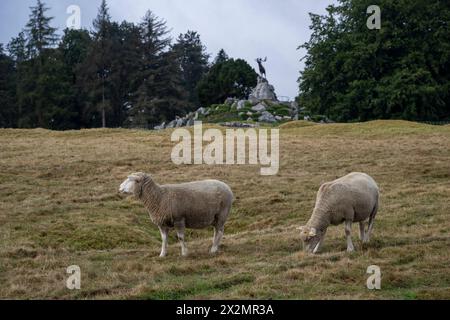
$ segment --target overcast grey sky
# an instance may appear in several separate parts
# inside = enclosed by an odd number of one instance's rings
[[[117,21],[139,22],[149,8],[158,16],[165,19],[174,37],[189,30],[196,30],[213,58],[222,47],[232,57],[246,59],[257,71],[256,57],[268,57],[267,68],[267,77],[274,86],[278,95],[293,98],[298,94],[297,78],[303,66],[300,60],[306,52],[297,50],[298,46],[308,40],[311,33],[309,29],[310,21],[308,12],[324,13],[327,6],[337,1],[333,0],[127,0],[109,0],[108,4],[112,18]],[[0,43],[6,43],[20,32],[27,22],[30,11],[29,7],[35,4],[37,0],[0,0]],[[83,27],[90,29],[101,0],[43,0],[51,9],[48,13],[54,17],[53,26],[62,31],[69,16],[66,12],[68,5],[78,5],[81,9]]]

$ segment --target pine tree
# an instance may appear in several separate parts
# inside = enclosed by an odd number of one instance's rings
[[[63,37],[59,46],[59,50],[64,66],[64,73],[67,77],[68,85],[67,100],[65,108],[71,110],[73,115],[73,122],[68,125],[66,129],[70,128],[74,129],[88,126],[84,122],[83,116],[84,106],[84,102],[89,98],[83,90],[83,86],[80,81],[80,77],[79,72],[82,65],[86,59],[92,42],[89,32],[85,30],[65,29]]]
[[[217,65],[221,63],[225,62],[230,59],[229,58],[228,54],[226,53],[224,49],[221,49],[218,53],[215,59],[214,60],[214,64]]]
[[[133,105],[136,99],[134,94],[141,83],[139,77],[142,64],[142,53],[140,28],[132,23],[123,22],[119,25],[114,24],[113,40],[112,61],[114,67],[111,71],[110,77],[111,95],[110,99],[112,115],[111,123],[115,126],[122,126],[126,120],[128,115],[128,111]]]
[[[48,48],[54,46],[58,39],[56,35],[56,28],[50,27],[50,23],[54,17],[48,17],[44,14],[49,10],[41,0],[37,0],[37,6],[31,7],[31,11],[30,18],[26,26],[26,31],[28,39],[27,47],[28,51],[28,55],[32,58],[42,56],[43,51]]]
[[[106,117],[106,112],[108,108],[106,98],[107,92],[108,78],[111,71],[111,53],[112,47],[110,30],[111,32],[111,18],[109,14],[109,10],[107,5],[106,0],[102,0],[97,16],[93,23],[94,29],[93,35],[94,41],[94,45],[91,52],[96,69],[97,77],[101,92],[101,101],[100,108],[102,124],[102,127],[105,128],[107,124]],[[98,104],[95,100],[93,104]]]
[[[19,35],[11,40],[8,45],[7,48],[11,58],[18,64],[23,62],[28,59],[27,50],[27,45],[25,35],[25,34],[22,30],[19,34]]]
[[[208,72],[198,84],[198,92],[200,100],[203,106],[208,106],[215,104],[223,103],[227,97],[232,97],[243,99],[247,99],[252,89],[257,85],[257,74],[253,68],[243,59],[230,59],[222,48],[215,60],[215,62]]]
[[[25,62],[28,59],[27,54],[25,33],[22,30],[19,35],[11,40],[8,45],[7,48],[10,56],[13,61],[16,75],[14,86],[15,98],[15,121],[14,126],[22,127],[22,122],[21,118],[24,114],[24,112],[27,108],[25,100],[26,89],[24,80],[27,76],[27,66]],[[27,111],[31,113],[32,109]]]
[[[180,102],[186,103],[186,98],[183,91],[181,70],[177,62],[176,57],[170,48],[171,39],[168,36],[168,30],[165,21],[157,17],[149,10],[140,25],[142,42],[142,66],[139,77],[141,84],[135,94],[136,100],[129,112],[128,123],[133,126],[139,126],[150,127],[173,116],[179,109]]]
[[[17,51],[16,56],[20,59],[18,60],[21,77],[18,84],[20,88],[17,92],[18,96],[18,100],[21,110],[19,125],[26,127],[37,127],[49,128],[54,120],[52,115],[58,107],[62,108],[55,99],[58,84],[62,84],[55,69],[60,64],[56,57],[54,47],[57,37],[55,33],[56,29],[50,26],[52,19],[45,14],[48,10],[44,3],[38,0],[36,6],[31,8],[31,14],[25,30],[26,40],[26,60],[22,61],[24,55],[22,51],[22,38],[20,34],[15,43]]]
[[[0,128],[9,128],[17,126],[17,114],[15,94],[16,87],[15,83],[16,79],[16,71],[13,59],[7,55],[4,51],[3,44],[0,44]]]
[[[198,106],[199,102],[197,87],[200,80],[201,80],[208,70],[208,64],[209,56],[206,52],[206,48],[202,43],[199,34],[194,31],[189,31],[184,34],[180,34],[173,48],[174,51],[177,56],[182,71],[184,87],[189,94],[189,102],[194,106]]]

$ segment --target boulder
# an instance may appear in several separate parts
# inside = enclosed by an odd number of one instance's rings
[[[276,118],[269,112],[266,111],[265,110],[259,118],[258,121],[260,122],[273,123],[277,122]]]
[[[224,104],[229,106],[233,105],[236,101],[236,99],[234,98],[228,98],[226,99]]]
[[[221,123],[221,126],[237,128],[254,128],[258,127],[258,124],[254,124],[238,122],[227,122],[225,123]]]
[[[177,123],[177,121],[175,120],[171,121],[166,127],[166,128],[171,129],[171,128],[175,128],[175,127]]]
[[[263,112],[267,110],[267,108],[265,104],[263,103],[258,103],[256,106],[252,107],[252,111],[259,112]]]
[[[252,105],[255,105],[259,103],[260,101],[260,100],[254,97],[250,96],[248,100]]]
[[[164,130],[166,127],[166,123],[164,122],[160,125],[155,127],[154,130]]]
[[[184,119],[177,117],[175,127],[178,128],[182,127],[184,124]]]
[[[257,85],[253,90],[249,97],[249,100],[253,101],[258,100],[258,101],[265,100],[277,101],[277,96],[276,96],[274,87],[265,79],[261,77],[258,77],[258,81]]]
[[[204,115],[206,111],[206,109],[202,107],[200,108],[196,111],[196,112],[201,115]]]
[[[192,118],[190,119],[188,119],[186,123],[186,127],[187,126],[189,127],[194,126],[194,124],[195,120]]]
[[[247,101],[245,100],[241,100],[237,102],[237,106],[236,107],[238,111],[242,110],[244,108]]]

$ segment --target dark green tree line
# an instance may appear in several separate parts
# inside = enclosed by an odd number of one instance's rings
[[[309,42],[301,46],[307,50],[306,67],[299,80],[300,88],[299,103],[312,113],[325,115],[336,121],[365,121],[375,119],[398,119],[431,121],[450,119],[450,74],[449,69],[450,59],[450,2],[435,0],[398,1],[382,0],[375,1],[363,0],[340,0],[338,5],[328,7],[328,15],[322,16],[311,14],[313,34]],[[366,11],[369,6],[375,4],[381,8],[381,30],[369,30],[366,25],[369,16]]]
[[[17,71],[14,64],[14,60],[5,53],[4,50],[3,45],[0,44],[0,127],[9,127],[13,128],[17,126],[17,114],[15,96],[15,91],[16,89],[14,85],[16,80],[17,75]]]
[[[149,127],[185,114],[199,107],[201,103],[210,104],[225,98],[230,94],[234,96],[245,95],[247,88],[257,81],[254,71],[242,60],[228,59],[214,63],[210,72],[209,57],[198,33],[191,31],[181,35],[172,43],[166,22],[148,10],[140,24],[125,22],[119,23],[112,21],[106,0],[102,1],[91,31],[66,29],[59,39],[56,29],[51,26],[52,18],[48,16],[48,9],[42,1],[38,0],[36,6],[32,7],[29,21],[22,32],[10,41],[6,49],[0,45],[0,127],[34,128],[39,127],[58,130],[101,127],[140,126]],[[223,65],[217,77],[218,64]],[[205,85],[212,85],[210,93]],[[200,99],[205,96],[214,98]]]

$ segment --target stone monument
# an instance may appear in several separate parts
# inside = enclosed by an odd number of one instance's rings
[[[282,102],[278,100],[274,86],[269,83],[266,76],[266,70],[262,63],[267,61],[267,57],[264,59],[260,58],[256,59],[259,67],[259,73],[256,86],[250,93],[248,100],[241,100],[234,98],[227,98],[223,105],[227,107],[231,113],[235,112],[238,117],[245,121],[256,122],[256,126],[260,123],[275,123],[283,121],[298,120],[299,110],[297,103],[295,101],[289,102],[286,101]],[[186,126],[192,126],[197,119],[202,118],[206,118],[212,113],[216,113],[220,110],[220,106],[215,105],[207,108],[199,108],[196,112],[192,112],[182,118],[178,117],[174,120],[168,123],[164,123],[154,128],[160,130],[167,128],[176,128]],[[255,124],[249,123],[238,124],[238,122],[226,123],[227,126],[251,127]]]
[[[267,62],[267,57],[264,58],[266,59],[258,58],[257,57],[256,62],[258,63],[260,74],[257,81],[257,85],[252,91],[249,97],[249,101],[253,103],[258,103],[264,100],[268,100],[276,102],[278,101],[275,91],[274,87],[271,85],[269,83],[266,76],[266,70],[264,66],[263,67],[263,62]]]
[[[252,102],[253,103],[257,103],[264,100],[268,100],[276,102],[278,101],[277,97],[275,93],[275,90],[273,86],[269,84],[268,80],[262,77],[258,77],[258,80],[257,85],[252,91],[250,95],[248,100]]]

